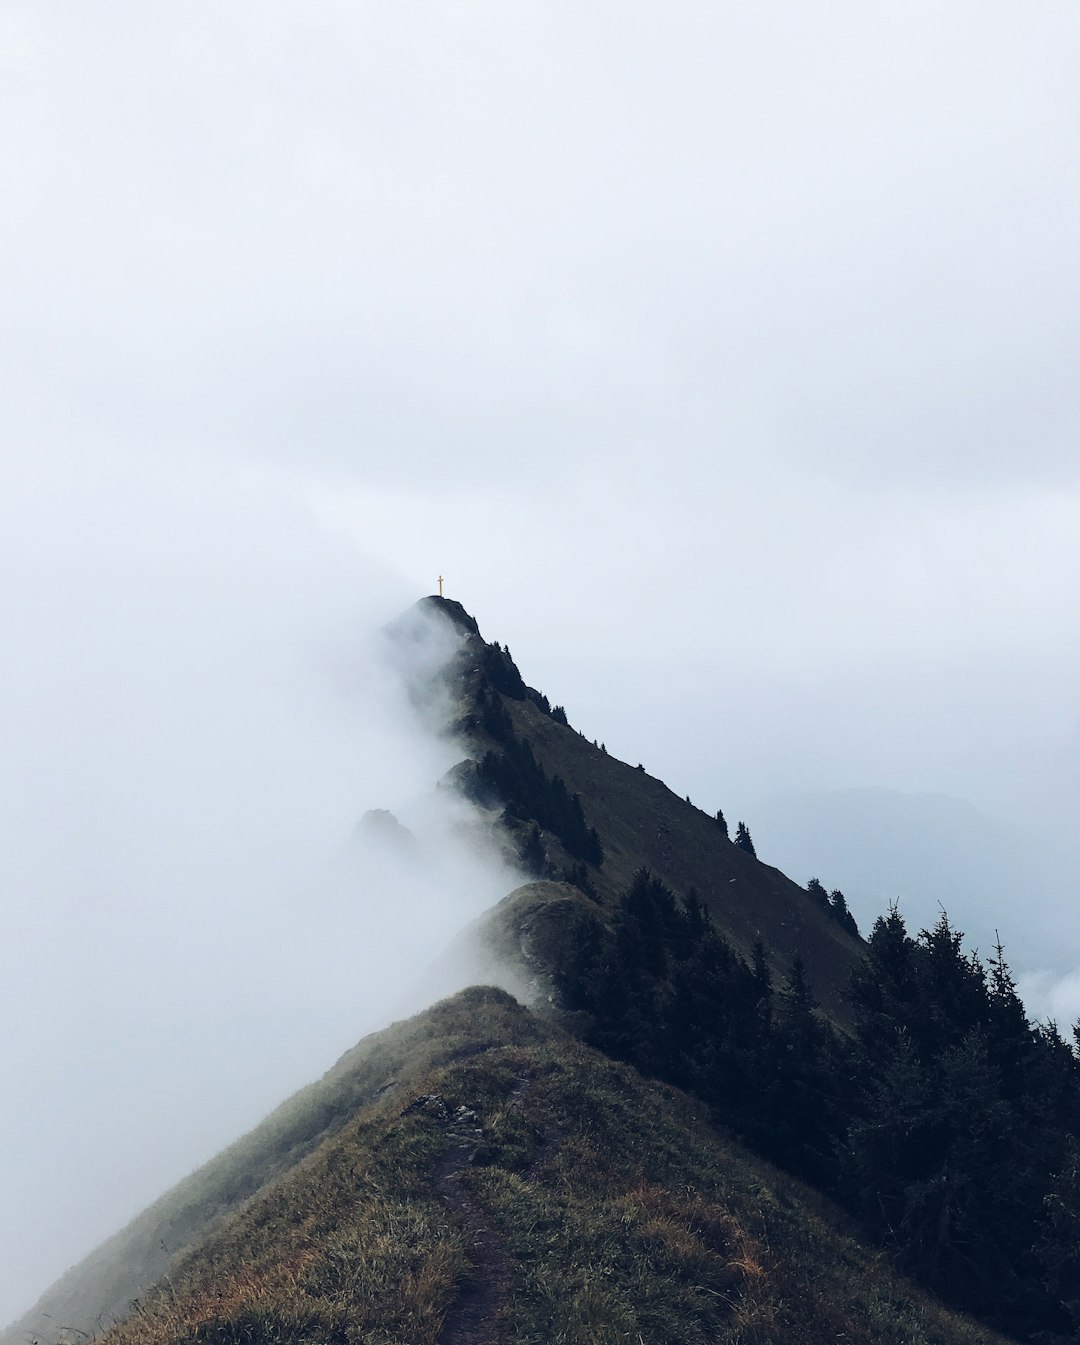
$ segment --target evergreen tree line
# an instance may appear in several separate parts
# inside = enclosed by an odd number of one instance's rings
[[[739,821],[737,825],[736,834],[734,844],[748,853],[752,856],[756,858],[756,850],[751,836],[749,830],[744,822]]]
[[[966,952],[944,914],[935,927],[912,938],[895,908],[877,921],[850,990],[852,1034],[837,1033],[818,1012],[801,964],[796,958],[782,987],[775,986],[760,945],[749,964],[717,932],[694,891],[682,902],[643,869],[618,904],[610,933],[598,928],[559,986],[566,1006],[590,1013],[592,1043],[611,1055],[701,1096],[721,1121],[763,1154],[840,1200],[892,1252],[901,1269],[951,1303],[1025,1339],[1076,1339],[1080,1324],[1080,1062],[1054,1026],[1029,1022],[1000,948],[987,963]]]
[[[527,699],[528,690],[517,666],[511,656],[508,648],[504,649],[497,643],[484,645],[481,657],[481,669],[487,682],[498,691],[512,699],[521,701]]]
[[[546,695],[526,685],[507,647],[503,647],[497,643],[485,644],[481,656],[481,669],[488,683],[498,691],[512,699],[521,701],[528,700],[556,722],[568,727],[568,721],[565,709],[561,704],[553,706]]]
[[[593,901],[599,903],[601,899],[593,883],[588,869],[585,863],[578,861],[561,870],[549,860],[544,844],[540,827],[534,823],[521,844],[519,858],[522,868],[534,878],[563,881],[576,887]]]
[[[749,830],[746,824],[740,820],[737,824],[736,833],[733,843],[756,859],[756,849]],[[715,815],[715,820],[725,838],[730,839],[728,825],[722,810],[718,810]],[[687,802],[691,801],[687,797]]]
[[[478,723],[502,747],[500,752],[487,751],[478,766],[478,796],[487,805],[502,803],[508,819],[532,822],[555,835],[574,859],[598,866],[603,863],[603,848],[598,832],[587,823],[579,795],[570,792],[560,776],[548,776],[536,758],[528,741],[515,733],[510,717],[498,694],[490,694],[481,685],[476,704]],[[527,861],[535,867],[544,862],[540,845],[540,861],[534,855]],[[534,844],[541,844],[538,833]]]
[[[807,884],[807,892],[818,907],[854,936],[859,937],[858,925],[848,906],[843,892],[835,888],[829,893],[816,877],[812,877]]]

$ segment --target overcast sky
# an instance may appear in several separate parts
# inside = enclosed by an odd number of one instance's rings
[[[437,575],[579,727],[705,805],[740,817],[771,796],[873,787],[955,796],[998,818],[1043,866],[1019,900],[1045,1005],[1080,1013],[1080,942],[1071,917],[1080,780],[1080,91],[1080,12],[1073,3],[860,4],[404,3],[0,0],[0,415],[0,574],[5,1044],[0,1317],[15,1315],[73,1258],[295,1085],[326,1067],[363,1027],[357,1002],[320,988],[307,1012],[279,969],[292,916],[250,927],[263,893],[296,891],[367,807],[413,799],[446,761],[397,715],[355,648],[360,636],[434,586]],[[959,919],[987,938],[969,893]]]

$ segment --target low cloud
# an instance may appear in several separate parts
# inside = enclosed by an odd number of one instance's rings
[[[1080,965],[1064,975],[1045,970],[1032,971],[1020,979],[1019,989],[1021,996],[1030,1014],[1043,1021],[1054,1020],[1066,1034],[1072,1024],[1080,1022]]]
[[[33,584],[5,591],[2,615],[12,656],[0,672],[6,751],[0,767],[0,864],[5,888],[0,945],[0,994],[7,1031],[0,1046],[0,1071],[9,1103],[0,1122],[0,1208],[6,1212],[0,1317],[14,1317],[58,1273],[167,1187],[324,1069],[360,1036],[424,1002],[423,969],[461,928],[515,885],[482,816],[437,782],[463,752],[445,729],[450,706],[434,675],[459,638],[447,623],[413,614],[412,640],[390,642],[377,631],[415,597],[363,555],[328,537],[267,478],[147,472],[130,463],[105,484],[71,469],[36,472],[18,484],[37,526],[24,530],[14,495],[2,507],[4,573],[34,574]]]

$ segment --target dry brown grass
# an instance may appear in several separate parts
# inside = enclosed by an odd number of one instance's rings
[[[409,1341],[433,1345],[467,1263],[464,1240],[429,1187],[428,1174],[441,1139],[423,1116],[388,1116],[355,1123],[175,1268],[170,1280],[107,1338],[116,1345],[158,1345],[166,1341]]]
[[[448,1146],[463,1145],[452,1116],[459,1106],[475,1113],[481,1133],[465,1147],[474,1155],[455,1178],[499,1241],[510,1276],[500,1307],[512,1345],[825,1345],[978,1345],[1001,1339],[941,1309],[891,1273],[884,1260],[852,1239],[829,1204],[711,1130],[697,1105],[673,1089],[654,1085],[556,1032],[546,1038],[458,1053],[366,1108],[311,1156],[252,1202],[176,1267],[171,1277],[102,1345],[361,1345],[437,1345],[448,1312],[469,1276],[479,1271],[467,1217],[440,1198],[432,1175]],[[478,1040],[485,1040],[484,1001],[475,1000]],[[418,1094],[437,1094],[437,1105],[410,1106]]]

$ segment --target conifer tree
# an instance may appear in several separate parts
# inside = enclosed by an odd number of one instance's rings
[[[1045,1278],[1048,1291],[1067,1314],[1076,1332],[1080,1335],[1080,1145],[1073,1139],[1068,1145],[1044,1201],[1044,1227],[1036,1252]]]
[[[565,881],[576,887],[592,900],[598,902],[600,899],[595,887],[592,882],[585,864],[578,861],[568,869],[564,870],[563,877]]]
[[[751,837],[749,831],[744,822],[739,821],[737,827],[734,843],[752,856],[756,857],[756,851]]]
[[[841,926],[854,936],[858,936],[858,926],[847,905],[846,899],[840,889],[834,889],[829,895],[828,899],[829,913]]]
[[[688,941],[691,946],[703,935],[709,925],[708,911],[701,901],[698,891],[692,886],[687,894],[684,902]]]
[[[808,894],[812,897],[816,904],[823,908],[827,908],[829,904],[829,895],[823,884],[815,877],[808,879],[807,888]]]
[[[772,1023],[772,1011],[774,992],[771,972],[766,958],[764,945],[758,938],[752,948],[752,975],[759,1007],[759,1014],[763,1028],[768,1031]]]
[[[761,1075],[765,1081],[759,1104],[759,1141],[767,1154],[797,1174],[827,1187],[834,1181],[838,1140],[844,1124],[836,1102],[837,1048],[829,1028],[818,1015],[815,999],[808,983],[802,958],[795,954],[788,975],[788,984],[774,1001],[770,1047],[763,1060]]]
[[[547,870],[547,861],[539,826],[535,824],[531,829],[521,850],[521,864],[526,872],[537,877],[545,877]]]

